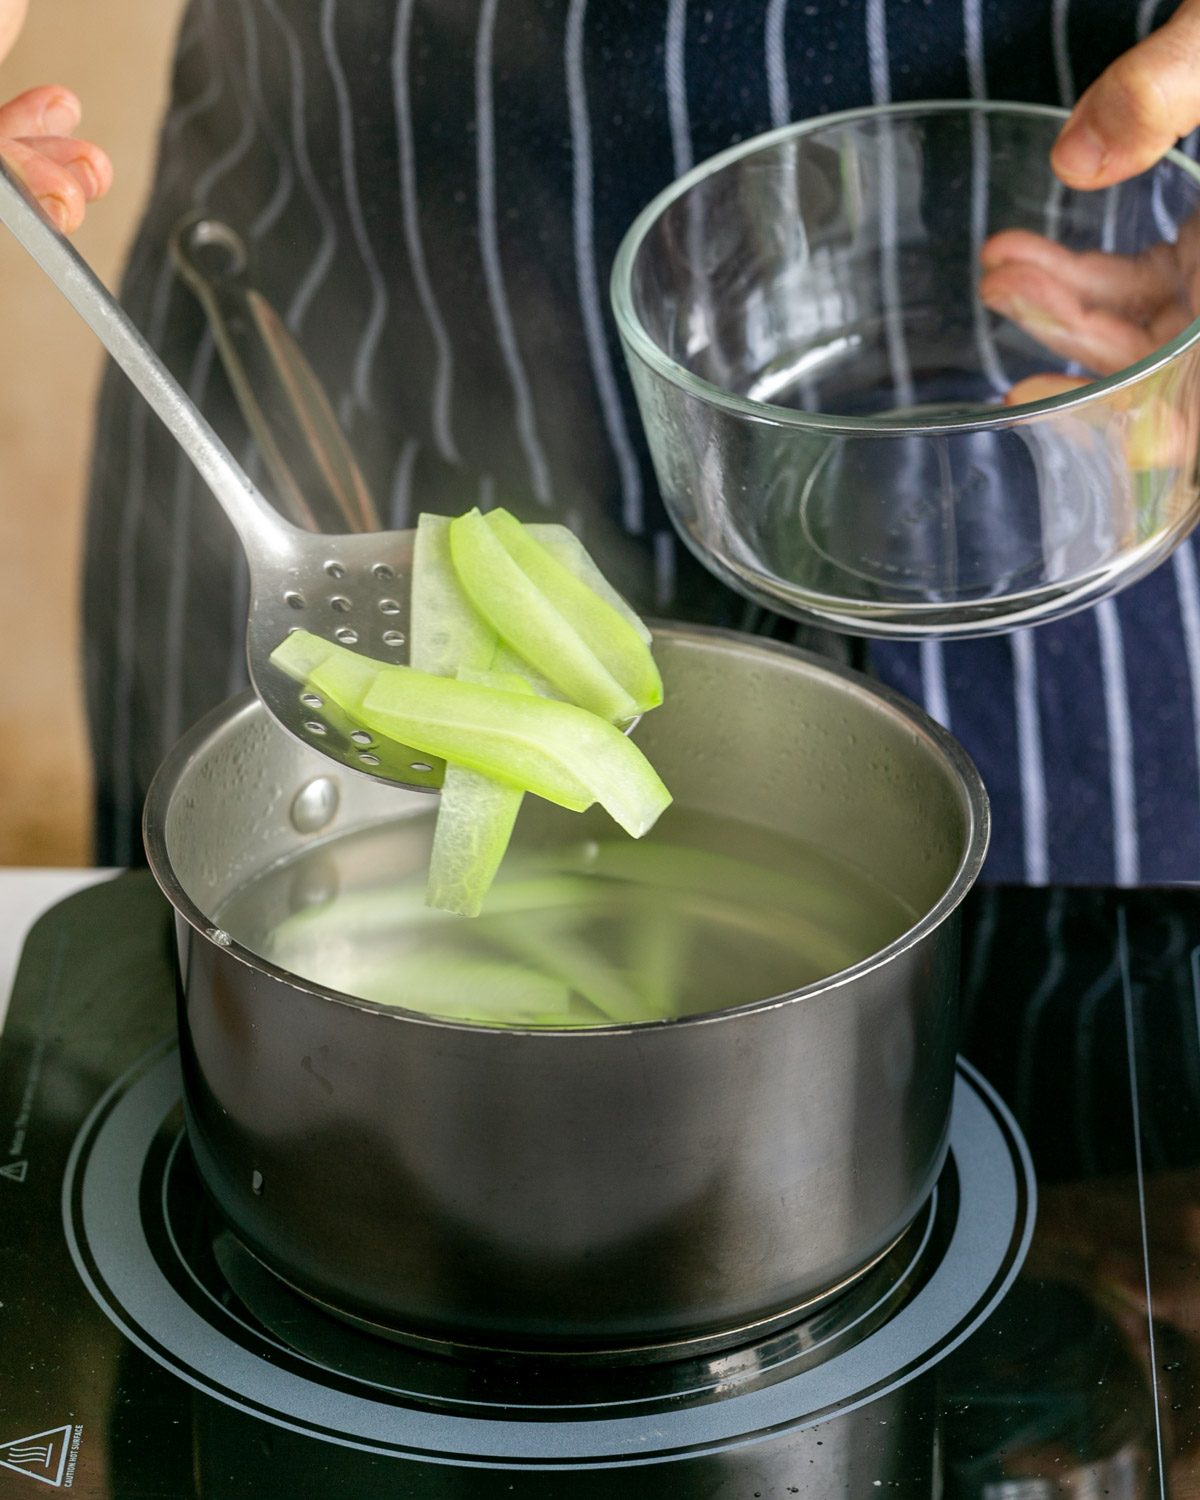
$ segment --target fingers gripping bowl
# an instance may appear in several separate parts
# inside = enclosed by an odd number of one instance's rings
[[[189,1137],[203,1181],[239,1236],[272,1270],[337,1312],[395,1334],[459,1345],[551,1350],[662,1348],[769,1320],[831,1292],[894,1241],[922,1205],[944,1157],[956,1037],[957,911],[984,858],[988,821],[984,789],[962,750],[917,710],[864,680],[797,651],[718,632],[666,628],[654,639],[667,697],[636,733],[683,807],[802,837],[866,871],[909,903],[915,919],[893,942],[836,976],[739,1006],[651,1024],[544,1030],[450,1022],[364,1001],[293,975],[215,928],[214,917],[241,883],[300,851],[381,821],[423,816],[429,801],[341,771],[277,729],[253,700],[232,701],[194,729],[166,760],[147,799],[146,838],[151,867],[176,910],[180,969],[180,1028]],[[301,883],[288,897],[298,907],[327,895]]]

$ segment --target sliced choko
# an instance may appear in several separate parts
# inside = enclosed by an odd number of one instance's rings
[[[449,518],[426,513],[419,516],[414,547],[409,626],[410,644],[409,665],[421,671],[452,677],[461,669],[491,670],[498,642],[495,630],[472,607],[462,589],[450,558]]]
[[[373,732],[538,795],[578,812],[598,801],[626,831],[636,838],[648,831],[672,798],[636,744],[611,724],[574,705],[419,672],[412,668],[379,663],[302,631],[294,631],[271,657],[289,675],[299,676]]]
[[[460,765],[449,764],[446,768],[430,859],[426,900],[430,906],[465,916],[477,916],[508,846],[525,793]],[[468,671],[465,667],[458,674],[459,679],[531,697],[534,689],[522,678],[505,674]]]
[[[663,697],[662,681],[648,644],[646,629],[639,620],[635,626],[628,611],[610,602],[577,572],[580,563],[570,566],[542,544],[508,511],[500,509],[487,513],[486,523],[529,580],[555,608],[566,624],[584,641],[611,675],[631,694],[639,713],[660,705]],[[580,547],[582,558],[588,558]]]
[[[636,744],[611,724],[575,705],[427,675],[402,667],[383,667],[362,703],[361,716],[366,727],[578,811],[596,801],[633,837],[643,836],[670,802],[671,796]]]
[[[483,515],[477,509],[450,523],[451,552],[455,570],[471,603],[515,652],[544,675],[567,699],[610,721],[622,723],[661,700],[661,690],[648,648],[625,619],[557,563],[537,543],[531,542],[563,587],[559,595],[545,593],[545,582],[532,579]],[[600,613],[602,629],[570,593],[573,589],[589,596]],[[635,649],[620,676],[614,676],[612,666],[624,658],[619,643],[632,641]],[[648,678],[640,658],[649,661],[654,680]]]
[[[577,536],[565,526],[552,523],[535,523],[524,526],[526,533],[540,544],[575,577],[606,601],[630,624],[642,640],[649,646],[652,641],[652,632],[619,592],[608,581]]]

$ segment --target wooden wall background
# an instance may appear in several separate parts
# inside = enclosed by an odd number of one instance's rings
[[[90,863],[89,778],[78,646],[80,623],[77,598],[82,530],[82,501],[101,353],[96,341],[13,241],[0,230],[0,663],[0,865],[76,865]],[[76,243],[107,283],[114,286],[149,182],[181,0],[32,0],[24,32],[0,70],[0,100],[36,84],[61,83],[75,90],[85,106],[82,132],[104,145],[115,162],[116,184],[106,200],[93,207]]]

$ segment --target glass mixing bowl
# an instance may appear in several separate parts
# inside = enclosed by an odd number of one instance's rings
[[[1053,177],[1048,158],[1065,113],[1023,104],[937,102],[867,109],[799,123],[746,142],[697,167],[658,196],[629,228],[613,267],[613,303],[662,492],[674,522],[703,563],[742,594],[792,617],[873,636],[980,635],[1061,616],[1146,574],[1187,534],[1199,515],[1196,463],[1200,425],[1200,170],[1177,150],[1140,177],[1099,193],[1070,192]]]

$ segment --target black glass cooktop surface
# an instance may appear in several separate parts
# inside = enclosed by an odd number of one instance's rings
[[[263,1270],[208,1208],[182,1131],[168,914],[149,877],[139,873],[81,892],[50,912],[29,936],[0,1047],[0,1498],[68,1488],[93,1500],[208,1497],[669,1497],[740,1500],[879,1495],[1024,1500],[1055,1496],[1183,1497],[1200,1492],[1200,1007],[1200,893],[987,891],[976,895],[967,920],[963,1039],[949,1161],[930,1203],[905,1235],[849,1292],[790,1327],[738,1348],[647,1366],[458,1361],[385,1343],[329,1318]]]

